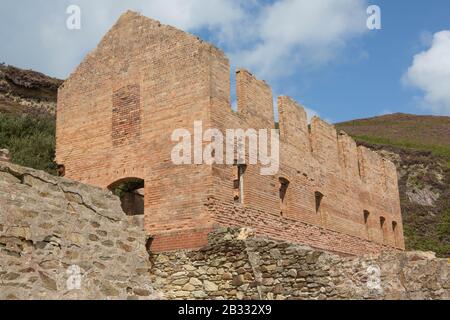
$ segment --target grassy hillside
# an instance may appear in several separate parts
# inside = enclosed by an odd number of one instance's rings
[[[50,173],[55,173],[56,165],[54,162],[55,152],[55,119],[52,117],[37,117],[33,115],[21,114],[23,115],[0,113],[0,146],[9,150],[12,155],[12,162],[25,166],[46,171]]]
[[[61,80],[49,77],[41,73],[30,70],[25,70],[0,64],[0,148],[7,148],[11,153],[13,162],[25,166],[43,170],[54,174],[56,166],[54,162],[55,150],[55,112],[57,97],[57,89],[62,84]]]
[[[450,257],[450,117],[420,116],[401,114],[394,114],[374,118],[350,121],[336,125],[338,129],[343,130],[355,138],[358,144],[372,148],[396,163],[399,174],[399,185],[407,248],[411,250],[428,250],[437,252],[439,256]]]
[[[405,149],[421,151],[429,151],[434,155],[444,159],[450,168],[450,117],[434,116],[420,116],[404,114],[393,114],[367,119],[356,120],[337,124],[338,128],[343,130],[352,135],[356,140],[378,145],[385,145],[399,147]]]

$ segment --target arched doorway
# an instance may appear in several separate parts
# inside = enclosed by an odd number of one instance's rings
[[[122,210],[129,216],[144,215],[144,180],[139,178],[130,178],[132,177],[119,180],[111,184],[108,188],[111,191],[120,198]]]

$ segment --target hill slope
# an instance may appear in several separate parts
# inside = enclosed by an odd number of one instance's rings
[[[336,124],[337,128],[346,132],[355,138],[358,144],[372,148],[392,160],[397,166],[399,174],[399,183],[407,249],[436,251],[440,256],[450,256],[450,117],[426,116],[420,116],[404,114],[394,114],[374,118],[357,120]]]
[[[355,120],[338,124],[336,126],[350,134],[359,141],[381,145],[386,145],[398,147],[405,149],[421,151],[429,151],[433,154],[445,160],[450,164],[450,117],[440,116],[421,116],[397,113],[368,119]]]
[[[7,113],[26,113],[50,115],[54,115],[56,110],[57,90],[63,81],[61,80],[49,77],[41,73],[30,70],[24,70],[11,66],[0,64],[0,112]]]
[[[7,148],[11,153],[13,162],[25,166],[47,171],[51,173],[55,172],[54,154],[55,148],[55,116],[58,87],[62,84],[62,80],[49,77],[41,73],[29,70],[24,70],[14,67],[0,64],[0,148]]]

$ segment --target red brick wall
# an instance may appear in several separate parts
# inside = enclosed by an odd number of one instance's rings
[[[139,85],[128,85],[113,92],[112,120],[112,142],[114,147],[119,147],[125,145],[134,143],[139,141],[141,133],[141,114],[142,112],[140,106],[140,89]]]
[[[212,228],[200,229],[192,229],[180,231],[165,233],[158,234],[154,236],[151,240],[150,246],[150,250],[155,253],[180,250],[185,249],[200,249],[208,244],[208,235],[212,230]]]
[[[145,228],[153,238],[152,249],[157,251],[196,247],[206,244],[206,232],[217,225],[249,226],[256,229],[258,233],[281,239],[305,243],[328,250],[354,254],[379,251],[384,244],[404,249],[403,231],[395,166],[370,150],[358,148],[352,139],[318,118],[314,118],[309,128],[304,109],[289,97],[279,97],[278,102],[281,144],[280,149],[281,165],[279,174],[272,176],[260,175],[260,165],[248,165],[244,177],[244,203],[234,203],[236,173],[237,167],[230,165],[174,165],[171,160],[171,151],[175,144],[170,139],[174,129],[186,128],[192,132],[194,121],[203,121],[203,129],[218,128],[225,134],[226,129],[257,129],[274,128],[273,96],[270,87],[245,70],[236,72],[237,113],[231,110],[229,63],[223,52],[189,34],[133,13],[125,13],[105,36],[99,45],[82,63],[59,90],[57,124],[57,162],[66,166],[66,177],[105,188],[117,180],[129,177],[145,179]],[[282,216],[279,194],[280,178],[289,180]],[[320,212],[316,212],[315,192],[323,194]],[[380,223],[380,217],[387,219],[384,238]],[[398,232],[396,241],[391,227],[394,220],[397,224]],[[364,221],[364,209],[370,212],[367,226]]]
[[[353,140],[344,133],[337,133],[335,128],[318,118],[313,118],[309,128],[305,110],[289,97],[278,97],[280,135],[281,143],[280,149],[281,167],[277,176],[261,176],[259,165],[247,167],[244,182],[244,204],[233,204],[235,166],[213,165],[214,187],[209,206],[216,222],[221,225],[247,226],[255,228],[259,233],[280,239],[304,243],[327,250],[355,254],[381,251],[384,245],[404,249],[403,230],[395,166],[368,149],[362,147],[358,148]],[[229,73],[229,63],[225,56],[217,54],[213,69],[214,87],[218,88],[212,98],[212,111],[211,118],[214,128],[274,128],[272,96],[270,88],[263,82],[258,80],[245,70],[239,70],[236,74],[238,112],[231,111],[229,95],[230,79],[224,75]],[[279,178],[288,179],[289,185],[283,208],[283,216],[280,215]],[[320,212],[316,212],[315,192],[323,194]],[[385,237],[380,225],[380,217],[385,217]],[[392,229],[392,221],[397,223],[397,240]],[[371,212],[366,225],[364,219],[364,210]]]
[[[210,124],[208,115],[210,90],[209,53],[212,49],[211,45],[181,31],[133,13],[123,15],[113,28],[108,32],[94,51],[90,53],[59,90],[57,117],[57,162],[66,166],[66,177],[93,185],[105,188],[116,181],[129,177],[145,179],[145,227],[150,235],[163,234],[166,239],[167,234],[198,228],[207,228],[212,222],[203,204],[211,184],[211,168],[207,166],[177,166],[171,163],[171,135],[174,129],[183,127],[192,130],[194,120],[202,120],[206,128]],[[186,237],[183,241],[186,245],[190,244]]]
[[[324,228],[320,226],[303,222],[299,219],[284,217],[247,207],[234,206],[229,203],[223,203],[211,199],[208,208],[217,218],[217,222],[221,225],[228,226],[242,227],[243,225],[252,228],[259,236],[267,236],[271,238],[295,243],[299,243],[323,250],[351,255],[355,255],[378,254],[381,250],[392,248],[388,246],[351,235]]]

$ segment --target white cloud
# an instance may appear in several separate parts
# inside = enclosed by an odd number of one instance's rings
[[[379,116],[389,115],[395,113],[393,112],[389,109],[383,109],[379,114]]]
[[[301,64],[321,64],[331,61],[348,40],[365,31],[365,12],[366,0],[278,0],[273,3],[256,0],[142,0],[115,1],[107,0],[49,0],[45,1],[25,0],[3,0],[0,15],[0,38],[6,39],[0,48],[0,57],[7,63],[35,69],[46,73],[64,78],[77,66],[85,54],[94,48],[104,34],[113,24],[121,13],[129,9],[138,11],[147,16],[189,31],[208,31],[211,38],[231,55],[233,64],[250,69],[260,78],[273,79],[278,75],[286,75],[297,72]],[[80,5],[82,14],[82,29],[78,31],[66,30],[65,23],[67,18],[66,9],[71,4]]]
[[[220,28],[219,32],[226,32],[232,24],[242,18],[244,13],[240,5],[240,1],[234,0],[227,1],[219,0],[210,0],[206,1],[202,0],[153,0],[151,1],[133,1],[141,3],[141,10],[143,14],[160,20],[164,23],[173,25],[179,28],[187,30],[191,30],[205,27],[211,29]]]
[[[450,31],[447,30],[439,32],[434,35],[433,40],[429,49],[414,56],[413,62],[405,75],[403,80],[407,84],[418,88],[424,92],[423,102],[423,106],[431,111],[435,114],[450,115]]]
[[[307,114],[308,123],[311,123],[312,118],[316,116],[316,117],[320,117],[319,113],[316,111],[312,109],[304,107],[305,110]],[[328,122],[331,123],[333,122]]]
[[[254,24],[243,38],[245,42],[250,38],[255,45],[242,51],[243,46],[234,52],[232,56],[238,64],[251,67],[260,77],[267,78],[291,74],[299,70],[299,65],[320,64],[326,63],[333,59],[345,45],[348,40],[366,31],[366,0],[317,0],[313,1],[307,0],[282,0],[261,8],[258,15],[254,20]]]
[[[210,30],[219,38],[226,38],[230,32],[230,27],[243,16],[244,12],[240,4],[240,0],[223,1],[219,0],[133,0],[123,1],[101,0],[48,0],[44,1],[26,0],[3,0],[1,4],[0,17],[0,38],[4,39],[0,51],[0,57],[4,62],[21,67],[34,69],[64,79],[81,61],[84,56],[97,45],[101,38],[115,22],[121,14],[127,10],[134,10],[165,23],[170,24],[185,30],[198,30],[203,29]],[[67,30],[66,25],[66,8],[73,3],[81,7],[81,30]]]

